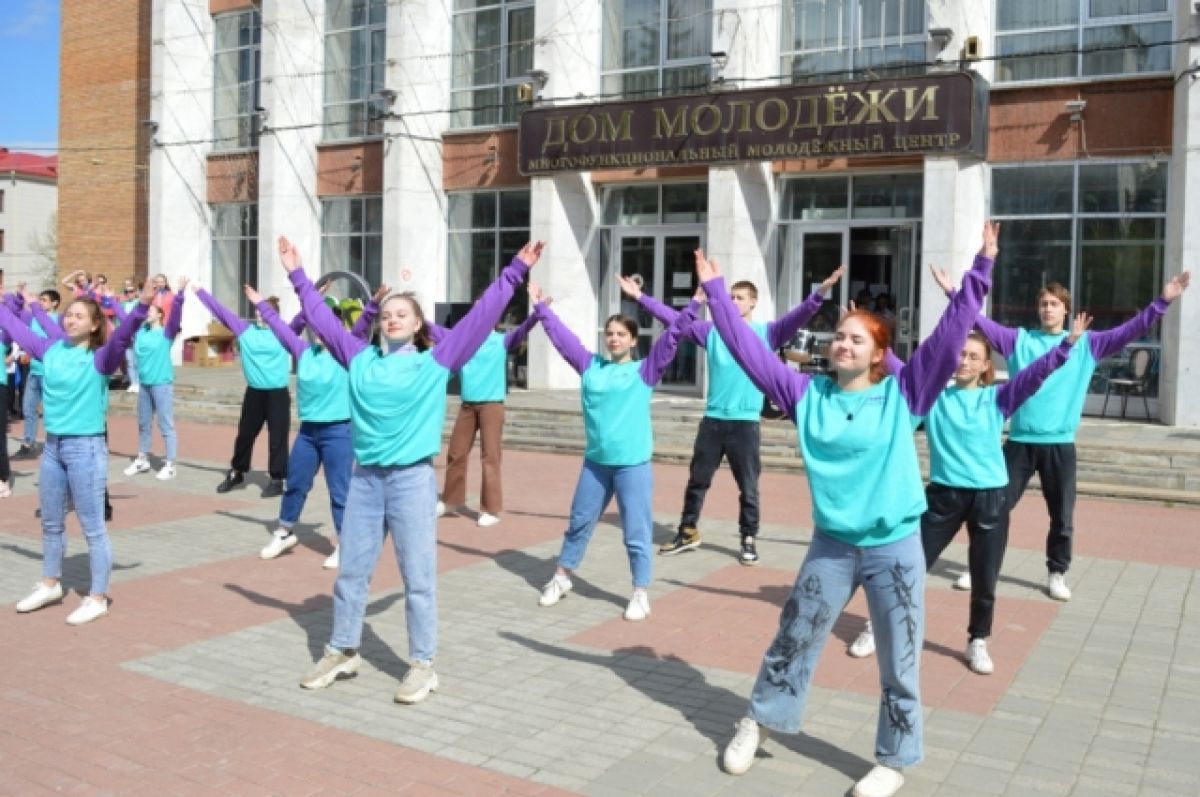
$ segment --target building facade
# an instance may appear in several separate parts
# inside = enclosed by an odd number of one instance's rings
[[[1048,281],[1062,282],[1102,328],[1118,324],[1154,298],[1167,278],[1200,259],[1200,227],[1184,221],[1200,199],[1198,90],[1195,4],[1181,0],[977,0],[599,0],[311,0],[305,3],[210,0],[206,3],[154,2],[150,21],[147,261],[151,270],[197,278],[232,306],[246,281],[293,303],[275,255],[277,235],[293,238],[312,272],[345,271],[419,295],[429,313],[436,303],[470,301],[531,234],[548,244],[535,274],[570,327],[591,343],[606,315],[635,308],[619,296],[615,274],[639,274],[646,290],[671,305],[692,293],[692,249],[703,246],[731,278],[756,282],[763,319],[792,307],[840,262],[849,266],[835,300],[887,294],[902,357],[931,330],[946,301],[926,271],[931,263],[959,276],[970,264],[985,217],[1004,223],[989,313],[1004,324],[1032,325],[1036,290]],[[962,73],[984,88],[973,150],[929,147],[765,148],[642,161],[559,159],[559,168],[530,171],[521,130],[524,111],[588,114],[587,108],[613,108],[611,131],[586,122],[541,138],[584,149],[623,137],[636,149],[663,131],[623,128],[622,103],[679,100],[690,107],[675,133],[778,129],[791,136],[845,123],[835,99],[748,104],[750,92],[803,90],[872,98],[853,115],[880,126],[919,111],[918,82]],[[1155,351],[1151,411],[1169,425],[1200,426],[1200,402],[1184,400],[1200,390],[1200,297],[1191,292],[1145,342]],[[530,387],[572,387],[578,379],[538,334],[528,345]],[[667,379],[677,391],[699,393],[705,381],[703,358],[686,350]],[[1095,412],[1121,357],[1099,367],[1088,409]],[[743,111],[741,118],[705,115],[717,98]],[[889,91],[914,103],[888,108]]]
[[[52,286],[55,280],[56,223],[58,166],[57,157],[12,151],[0,146],[0,270],[3,274],[3,281],[10,291],[23,282],[33,292]]]

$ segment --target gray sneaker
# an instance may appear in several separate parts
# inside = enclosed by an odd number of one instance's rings
[[[395,702],[407,704],[413,704],[421,702],[432,692],[437,690],[439,686],[438,676],[430,663],[414,661],[401,681],[394,698]]]
[[[304,677],[300,683],[301,687],[307,689],[318,689],[327,687],[339,677],[343,675],[349,676],[357,673],[362,661],[361,657],[356,651],[348,653],[326,646],[324,655]]]

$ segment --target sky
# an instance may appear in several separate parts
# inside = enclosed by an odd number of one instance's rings
[[[58,140],[59,46],[59,0],[0,0],[0,145],[15,150],[39,151],[43,154],[51,154],[46,148],[56,148]]]

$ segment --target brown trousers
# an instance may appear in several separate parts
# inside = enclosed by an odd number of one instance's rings
[[[482,483],[480,507],[482,511],[498,516],[503,510],[501,475],[502,437],[505,418],[504,402],[462,403],[452,431],[447,454],[447,465],[442,500],[449,507],[461,505],[466,501],[466,480],[469,456],[478,430],[481,439]]]

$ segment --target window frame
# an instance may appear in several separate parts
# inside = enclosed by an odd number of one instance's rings
[[[262,123],[261,115],[257,110],[261,105],[261,85],[262,69],[261,62],[262,16],[258,7],[219,14],[213,17],[214,28],[213,51],[213,152],[227,153],[257,149],[261,133]],[[234,116],[218,116],[219,97],[223,87],[219,82],[220,70],[218,64],[222,54],[239,53],[244,50],[250,51],[253,73],[252,106],[248,112],[240,109]],[[254,22],[252,29],[256,32],[251,43],[244,45],[239,42],[235,47],[220,49],[216,28],[221,21],[250,16]],[[218,131],[219,122],[244,119],[249,120],[248,142],[243,140],[240,123],[237,137],[232,139],[222,136]],[[241,86],[248,81],[241,81],[240,68],[236,85],[240,98]]]
[[[243,293],[242,286],[246,284],[258,285],[258,245],[260,230],[257,202],[215,203],[209,206],[213,215],[212,232],[210,239],[211,251],[210,261],[212,293],[224,306],[234,308],[235,302],[230,299],[236,299],[236,312],[240,318],[253,318],[255,310]],[[239,255],[237,280],[229,289],[220,284],[217,260],[220,249],[219,241],[237,241]],[[243,214],[249,209],[253,212],[250,223],[254,234],[246,235],[247,219],[243,216],[239,224],[239,234],[235,236],[220,235],[216,216],[221,211],[236,208]]]
[[[657,30],[658,34],[658,57],[656,65],[609,69],[605,68],[606,50],[609,40],[605,3],[601,4],[601,30],[599,60],[601,96],[634,100],[667,95],[663,77],[668,71],[694,67],[702,67],[709,72],[709,78],[703,86],[698,86],[688,91],[676,91],[675,94],[701,93],[709,87],[711,79],[714,4],[712,0],[702,0],[708,5],[703,14],[707,19],[708,34],[706,52],[701,55],[682,58],[668,58],[671,18],[668,12],[669,0],[658,0]],[[642,92],[631,95],[622,90],[613,92],[608,91],[605,86],[607,79],[633,74],[655,72],[657,89],[653,92]]]
[[[489,233],[493,235],[492,272],[488,283],[495,280],[507,263],[503,260],[505,252],[502,242],[504,235],[524,231],[526,240],[530,239],[532,220],[529,215],[532,205],[531,189],[522,187],[456,191],[447,192],[446,228],[447,242],[446,303],[474,302],[475,295],[464,296],[451,294],[451,286],[457,282],[451,276],[455,266],[453,236],[458,235],[473,236],[480,233]],[[467,226],[455,226],[451,205],[460,198],[473,198],[480,195],[491,195],[493,199],[493,223],[489,226],[476,225],[473,219]],[[529,205],[526,215],[528,222],[525,226],[507,226],[503,225],[502,210],[503,195],[524,196]],[[501,320],[516,316],[517,324],[528,316],[527,294],[523,286],[519,286]],[[480,286],[471,285],[470,294],[476,293]]]
[[[383,282],[383,259],[382,250],[384,231],[382,194],[355,194],[321,197],[320,241],[321,253],[321,273],[325,274],[334,271],[344,271],[356,274],[367,282],[373,291]],[[327,227],[330,210],[334,203],[358,203],[360,217],[363,221],[362,229],[355,231],[329,231]],[[336,240],[350,241],[358,238],[363,259],[361,271],[354,268],[347,257],[345,262],[330,262],[328,246]],[[377,249],[379,253],[378,274],[371,274],[372,268],[367,256],[371,249],[369,243],[375,239],[379,240]],[[372,219],[378,220],[378,229],[371,229],[367,222]],[[378,202],[378,207],[372,212],[367,202]],[[353,208],[348,211],[353,215]]]
[[[334,28],[330,17],[344,4],[354,0],[330,0],[326,4],[325,28],[323,40],[323,66],[321,142],[326,143],[382,139],[385,134],[384,125],[388,111],[388,102],[378,93],[386,87],[387,57],[387,3],[383,4],[383,20],[371,22],[370,11],[375,0],[366,0],[367,21],[363,24]],[[336,70],[331,67],[330,48],[334,37],[362,30],[368,54],[360,67],[352,66],[347,52],[346,67]],[[343,80],[352,87],[354,69],[366,69],[373,73],[376,65],[380,66],[381,78],[379,85],[371,85],[365,96],[342,101],[330,102],[328,86],[332,78]],[[330,111],[334,108],[352,108],[359,106],[365,108],[362,123],[345,121],[330,122]],[[382,32],[383,54],[376,54],[372,43],[377,32]],[[352,129],[344,135],[333,135],[330,128],[336,125],[344,125]],[[355,124],[362,124],[361,133],[353,129]]]
[[[851,16],[846,45],[805,49],[790,49],[794,42],[795,12],[795,0],[784,0],[780,7],[780,44],[779,55],[780,75],[789,85],[808,81],[799,81],[794,70],[793,61],[800,56],[833,53],[846,53],[846,68],[840,71],[811,73],[817,83],[852,77],[859,72],[871,71],[904,74],[905,66],[876,66],[860,62],[856,55],[866,51],[863,45],[863,26],[860,0],[844,0]],[[929,17],[928,0],[910,0],[921,3],[924,9],[922,29],[917,33],[888,36],[884,35],[870,41],[878,43],[878,47],[901,46],[917,46],[922,50],[918,60],[907,66],[924,74],[926,70]]]
[[[530,107],[530,103],[524,103],[516,101],[516,88],[525,81],[529,70],[517,75],[509,74],[509,57],[515,46],[526,46],[532,51],[536,41],[536,0],[479,0],[479,6],[452,9],[451,22],[452,50],[451,57],[449,130],[462,131],[514,126],[518,124],[520,111]],[[460,17],[497,10],[500,18],[499,43],[488,46],[500,50],[498,60],[499,78],[497,82],[482,83],[459,86],[454,85],[456,59],[461,57],[453,44]],[[494,109],[496,121],[460,123],[457,118],[458,114],[474,114],[476,109],[473,98],[464,108],[456,108],[456,98],[461,95],[472,97],[476,93],[489,89],[498,90],[498,108]],[[510,20],[511,12],[529,10],[534,16],[534,34],[530,39],[515,43],[511,41]],[[531,57],[530,70],[536,67]],[[511,93],[512,103],[506,99]],[[511,112],[512,118],[505,118]]]

